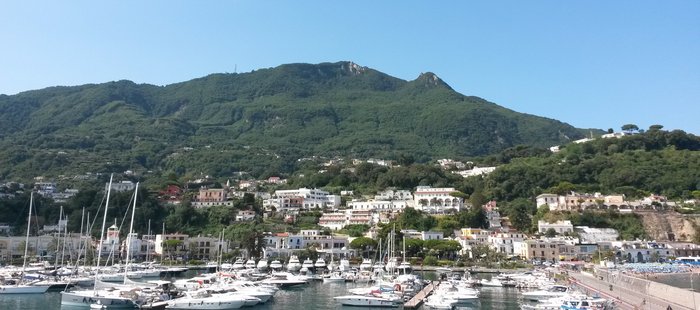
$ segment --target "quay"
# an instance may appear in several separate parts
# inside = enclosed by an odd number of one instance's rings
[[[690,291],[673,287],[663,284],[620,274],[613,275],[602,270],[596,270],[596,274],[584,272],[569,272],[568,276],[571,284],[592,295],[596,295],[614,301],[618,308],[623,310],[650,309],[660,309],[689,310],[700,309],[700,293]]]
[[[404,309],[415,309],[419,307],[422,303],[425,298],[430,295],[440,282],[441,281],[433,281],[425,287],[417,294],[411,298],[408,302],[404,303]]]

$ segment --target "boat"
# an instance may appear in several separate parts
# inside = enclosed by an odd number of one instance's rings
[[[274,260],[270,263],[269,267],[273,270],[276,271],[280,271],[283,267],[283,266],[279,260]]]
[[[345,272],[350,270],[350,263],[348,259],[342,258],[344,259],[341,259],[338,267],[341,272]]]
[[[457,300],[452,299],[441,295],[432,295],[425,299],[424,305],[430,309],[449,310],[453,309],[457,303]]]
[[[257,269],[262,272],[267,271],[269,267],[266,259],[261,259],[257,264]]]
[[[363,259],[362,263],[360,265],[360,270],[366,270],[368,271],[372,269],[372,263],[371,259]]]
[[[47,284],[37,284],[39,281],[23,284],[26,267],[27,266],[28,250],[29,246],[25,246],[24,253],[24,260],[19,280],[14,284],[4,284],[0,285],[0,294],[42,294],[48,291],[48,290],[51,285]],[[30,232],[33,198],[33,191],[30,194],[30,199],[28,221],[25,245],[29,245],[29,236]]]
[[[325,283],[334,283],[345,282],[345,276],[344,278],[341,272],[336,272],[334,273],[333,273],[328,276],[322,278],[324,284]]]
[[[301,266],[301,268],[307,268],[307,270],[313,270],[314,266],[314,262],[309,258],[308,258],[304,260]]]
[[[326,263],[324,259],[320,258],[318,258],[314,264],[313,267],[319,270],[326,268]]]
[[[289,260],[289,261],[287,265],[287,270],[291,272],[296,272],[300,270],[302,266],[297,256],[296,255],[292,255]]]
[[[307,281],[299,278],[289,273],[282,272],[278,273],[273,273],[271,277],[263,280],[258,283],[274,285],[278,287],[283,288],[302,285],[307,284]]]
[[[495,278],[493,278],[489,280],[485,279],[480,279],[482,280],[478,283],[482,286],[487,287],[503,287],[503,283],[499,279]]]
[[[252,269],[256,268],[256,264],[254,260],[251,258],[246,261],[244,267],[247,269]]]
[[[232,269],[237,270],[244,269],[245,267],[245,261],[244,263],[243,259],[240,258],[236,260],[232,266]]]
[[[402,299],[397,297],[386,296],[382,297],[382,295],[375,296],[373,295],[347,295],[343,296],[338,296],[333,298],[342,305],[346,306],[369,307],[399,307],[402,303]]]
[[[186,293],[186,296],[168,301],[167,309],[195,310],[209,310],[232,309],[237,309],[242,307],[245,305],[247,297],[241,295],[231,294],[212,294],[206,290],[200,290]]]
[[[566,296],[570,291],[569,287],[565,286],[557,285],[553,285],[545,289],[527,292],[522,293],[523,298],[527,300],[534,301],[540,301],[553,298]]]

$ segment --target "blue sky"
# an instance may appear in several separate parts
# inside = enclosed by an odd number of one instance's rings
[[[557,119],[582,128],[618,129],[622,124],[633,123],[644,129],[655,123],[700,135],[700,1],[343,1],[3,1],[0,11],[0,95],[59,85],[76,85],[126,79],[141,83],[164,85],[219,72],[243,72],[295,62],[317,63],[349,60],[409,81],[425,71],[434,72],[460,93],[481,97],[516,111]]]

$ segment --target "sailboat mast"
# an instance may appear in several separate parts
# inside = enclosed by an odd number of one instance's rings
[[[112,185],[113,178],[113,174],[110,174],[110,180],[108,186],[106,202],[103,219],[100,236],[100,240],[99,245],[96,269],[95,276],[95,280],[98,281],[99,269],[101,263],[102,245],[104,237],[107,214],[110,196]],[[95,294],[97,289],[97,283],[95,285]]]
[[[126,239],[126,260],[125,267],[124,282],[126,285],[128,271],[129,269],[130,256],[131,252],[131,241],[133,229],[134,219],[136,206],[137,196],[139,183],[138,181],[135,188],[134,197],[134,201],[132,209],[131,219],[129,232]]]
[[[146,253],[146,262],[149,262],[150,252],[150,240],[147,242]],[[149,218],[148,225],[148,234],[149,238],[151,238],[151,221]]]
[[[28,252],[29,244],[29,238],[31,222],[31,214],[33,202],[33,190],[30,194],[30,202],[28,215],[28,219],[26,237],[25,242],[24,257],[22,271],[21,273],[22,277],[19,282],[24,278],[24,276],[26,265]]]

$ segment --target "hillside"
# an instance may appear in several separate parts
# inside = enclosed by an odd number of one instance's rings
[[[433,73],[424,73],[412,81],[405,81],[350,62],[315,64],[292,64],[240,74],[214,74],[189,81],[160,87],[124,81],[68,87],[55,87],[25,92],[12,96],[0,95],[0,162],[7,163],[0,168],[0,177],[25,179],[38,175],[50,176],[127,170],[206,174],[218,176],[230,175],[234,171],[250,171],[256,176],[294,171],[298,158],[316,155],[321,156],[376,157],[392,159],[407,154],[421,162],[440,157],[461,157],[492,154],[516,145],[546,147],[579,138],[588,132],[558,121],[515,112],[479,98],[458,94]]]

